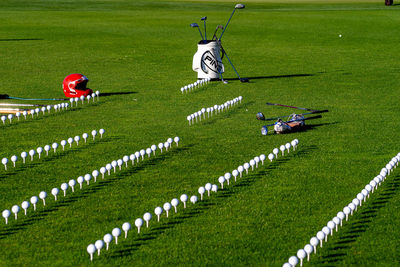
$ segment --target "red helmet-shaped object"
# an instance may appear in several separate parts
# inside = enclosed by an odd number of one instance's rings
[[[87,77],[81,74],[71,74],[67,76],[66,77],[63,82],[63,90],[66,97],[75,97],[86,96],[93,93],[94,92],[90,89],[86,87],[88,82],[89,81]]]

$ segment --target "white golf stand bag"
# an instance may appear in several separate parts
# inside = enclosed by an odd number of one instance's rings
[[[198,79],[202,79],[209,78],[212,80],[217,80],[221,77],[224,72],[224,66],[222,62],[221,55],[221,50],[220,41],[211,40],[213,41],[207,41],[207,43],[203,43],[203,41],[200,41],[197,46],[198,46],[198,50],[193,57],[192,70],[198,73]]]

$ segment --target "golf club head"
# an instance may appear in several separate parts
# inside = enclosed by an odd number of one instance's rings
[[[258,112],[256,116],[257,120],[265,120],[265,117],[263,113],[261,112],[259,112],[259,114]]]
[[[268,134],[268,130],[267,126],[262,126],[261,131],[262,135],[267,135]]]
[[[200,19],[203,21],[207,20],[207,16],[203,17]]]
[[[224,25],[217,25],[217,26],[214,32],[212,39],[214,39],[218,40],[218,36],[217,38],[216,34],[218,30],[218,29],[222,29],[222,31],[224,27],[222,26]]]
[[[245,8],[245,5],[241,4],[236,4],[235,9],[241,9]]]
[[[193,27],[198,27],[200,26],[196,23],[191,23],[190,26]]]
[[[242,83],[249,82],[249,79],[247,78],[240,78],[240,80]]]

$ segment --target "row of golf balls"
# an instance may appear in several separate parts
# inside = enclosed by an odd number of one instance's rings
[[[211,80],[211,78],[204,78],[206,79],[202,79],[190,84],[184,86],[180,89],[182,93],[182,94],[186,92],[187,94],[187,92],[204,85],[208,84]]]
[[[314,251],[316,254],[316,250],[319,243],[321,248],[324,240],[326,243],[329,235],[333,235],[334,229],[338,230],[338,225],[342,226],[342,222],[345,218],[348,221],[349,215],[353,215],[353,212],[356,211],[358,206],[362,206],[362,202],[365,202],[366,200],[374,191],[398,165],[400,158],[400,153],[398,153],[385,167],[381,170],[379,175],[378,175],[368,183],[354,199],[348,205],[343,208],[343,211],[338,212],[336,216],[323,227],[315,236],[310,239],[310,243],[306,245],[303,249],[299,249],[297,252],[297,256],[291,256],[287,263],[283,264],[283,267],[292,267],[297,265],[300,258],[300,267],[303,263],[303,259],[307,256],[307,262],[310,258],[310,254]]]
[[[68,187],[69,188],[70,186],[73,193],[77,181],[82,189],[82,185],[85,180],[88,186],[93,176],[95,182],[101,172],[102,179],[107,171],[110,176],[112,168],[116,173],[116,167],[118,166],[120,171],[124,162],[128,168],[128,161],[131,160],[133,166],[135,158],[138,163],[141,156],[143,161],[145,153],[150,157],[151,153],[155,154],[157,147],[155,144],[145,150],[143,149],[129,156],[125,155],[122,159],[115,160],[111,162],[100,168],[100,172],[98,170],[94,170],[91,174],[86,174],[83,176],[79,176],[76,181],[72,179],[67,183],[62,183],[60,187],[63,192],[65,198]],[[37,196],[30,197],[30,204],[27,200],[22,202],[21,206],[24,210],[25,216],[30,205],[31,202],[36,211],[36,205],[39,200]],[[172,138],[168,138],[165,143],[159,143],[158,147],[162,154],[162,149],[165,148],[168,152],[168,148],[172,146]],[[8,218],[12,213],[7,209],[2,212],[2,215],[5,220],[6,224],[8,223]],[[44,190],[39,193],[39,198],[42,199],[44,207],[46,203],[45,200],[47,198],[47,194]],[[15,219],[17,219],[17,215],[21,208],[17,205],[13,205],[11,210],[15,215]],[[51,193],[57,202],[57,196],[60,192],[58,188],[52,188]],[[173,139],[177,146],[180,139],[178,136]]]
[[[226,173],[218,178],[218,181],[221,185],[222,190],[223,188],[225,180],[229,186],[229,181],[233,174],[236,183],[237,177],[238,176],[242,177],[242,174],[245,170],[247,175],[251,166],[252,172],[254,169],[254,167],[258,168],[258,164],[261,160],[262,165],[264,165],[264,161],[267,157],[263,154],[259,155],[261,156],[257,156],[242,165],[238,166],[239,167],[231,172],[233,173]],[[286,145],[281,145],[280,148],[282,152],[282,157],[284,154],[285,148],[289,154],[290,151],[291,146],[292,147],[294,152],[299,142],[298,139],[294,139],[289,143],[284,144]],[[268,159],[272,162],[274,158],[278,158],[278,152],[279,152],[278,148],[274,148],[272,153],[268,154]]]
[[[115,174],[117,167],[122,171],[122,167],[125,163],[125,167],[128,168],[128,162],[131,161],[133,167],[135,159],[139,162],[140,157],[144,160],[146,153],[148,158],[150,158],[151,154],[155,155],[157,149],[158,148],[162,154],[164,147],[167,152],[169,150],[167,149],[172,147],[172,143],[175,142],[177,147],[179,143],[180,139],[177,135],[174,139],[170,138],[168,138],[166,142],[162,143],[162,142],[158,144],[158,147],[154,144],[148,148],[146,149],[142,149],[133,153],[128,156],[128,155],[123,156],[122,159],[115,160],[110,163],[106,164],[105,167],[101,167],[100,170],[101,175],[102,173],[102,178],[104,178],[104,175],[107,171],[108,175],[110,175],[112,168]],[[97,176],[99,174],[96,170],[93,172],[97,172]]]
[[[54,142],[51,146],[50,148],[50,145],[45,145],[44,148],[40,147],[36,148],[36,151],[35,149],[31,149],[28,153],[24,151],[21,154],[21,158],[23,159],[23,163],[25,164],[25,160],[29,153],[31,160],[32,162],[34,158],[34,155],[38,154],[38,158],[39,160],[44,149],[45,152],[47,157],[49,152],[52,147],[54,151],[55,154],[58,147],[58,143]],[[79,137],[78,135],[73,138],[71,137],[66,140],[62,140],[60,143],[62,147],[63,151],[67,143],[72,147],[72,143],[75,141],[78,147],[80,139],[80,135]],[[10,158],[13,164],[14,168],[18,159],[18,156],[14,155]],[[7,165],[9,161],[8,158],[2,158],[2,161],[1,161],[5,168],[6,171],[7,169]],[[93,142],[94,141],[97,134],[97,130],[92,130],[91,134],[93,138]],[[88,134],[83,132],[82,137],[84,139],[85,143],[87,142]],[[102,137],[105,132],[105,130],[100,128],[99,133],[102,139]]]
[[[97,92],[93,92],[91,95],[83,96],[83,95],[78,98],[79,97],[70,98],[70,101],[72,108],[75,101],[75,105],[78,106],[79,99],[80,101],[81,99],[82,105],[83,105],[86,99],[89,104],[91,99],[92,99],[93,103],[95,100],[97,95],[97,101],[99,101],[99,97],[100,93],[99,91],[95,91]]]
[[[121,229],[117,227],[112,230],[111,234],[109,233],[105,234],[102,240],[98,240],[93,244],[88,244],[87,251],[90,255],[91,262],[93,259],[93,255],[97,250],[99,256],[101,250],[106,243],[106,249],[109,250],[109,245],[114,237],[116,245],[118,242],[118,238],[121,234]],[[169,217],[169,212],[173,206],[176,214],[177,213],[177,209],[180,202],[176,197],[169,202],[164,203],[162,207],[155,207],[154,213],[157,217],[158,223],[164,210],[167,217]],[[146,227],[149,228],[149,222],[152,217],[151,213],[147,212],[143,215],[143,218],[137,218],[134,223],[138,230],[138,234],[140,234],[140,230],[143,225],[144,221],[146,222]],[[217,192],[219,186],[208,183],[204,187],[200,187],[198,191],[201,195],[201,200],[203,199],[203,195],[206,190]],[[131,224],[129,222],[125,222],[121,227],[125,234],[125,240],[127,237],[128,232],[131,228]],[[186,203],[189,198],[185,193],[180,196],[180,201],[184,204],[184,208],[186,208]],[[190,196],[190,202],[194,204],[198,201],[198,197],[195,195]]]
[[[214,110],[215,114],[219,113],[228,109],[236,104],[241,103],[242,97],[242,95],[231,100],[227,101],[223,104],[219,105],[215,105],[211,107],[205,108],[203,108],[198,111],[193,113],[193,114],[187,116],[187,119],[189,123],[189,126],[195,122],[200,121],[201,121],[203,114],[203,119],[206,119],[205,113],[207,112],[207,117],[210,118],[210,112],[212,117]]]
[[[87,251],[90,255],[90,260],[93,261],[93,254],[97,251],[99,256],[101,250],[106,243],[106,249],[109,250],[109,245],[114,237],[116,245],[118,242],[118,238],[121,234],[121,229],[117,227],[112,230],[111,234],[109,233],[105,234],[102,240],[101,239],[97,240],[94,244],[88,244]],[[254,166],[258,167],[258,164],[261,160],[262,164],[266,158],[264,154],[259,155],[249,161],[251,163],[246,163],[238,167],[238,169],[232,171],[232,173],[226,173],[218,178],[218,181],[221,185],[221,189],[224,189],[224,184],[226,181],[229,186],[229,181],[233,174],[235,181],[240,172],[240,177],[242,177],[242,173],[245,169],[248,175],[248,170],[251,166],[254,171]],[[186,203],[189,198],[187,194],[182,194],[179,199],[174,197],[170,202],[163,203],[163,207],[155,207],[154,213],[157,217],[158,223],[164,210],[167,218],[168,218],[170,209],[173,207],[176,214],[178,211],[178,206],[181,201],[186,209]],[[203,196],[207,190],[208,197],[210,197],[210,193],[213,192],[217,193],[219,187],[215,184],[207,183],[204,187],[202,186],[198,188],[198,192],[200,195],[200,200],[203,200]],[[152,216],[150,212],[146,212],[143,216],[143,218],[137,218],[134,223],[138,230],[138,235],[140,232],[140,230],[143,225],[144,221],[146,222],[146,227],[149,228],[149,221],[151,220]],[[128,232],[131,228],[130,222],[126,222],[122,225],[122,229],[125,233],[125,240],[127,237]],[[195,195],[190,196],[190,202],[194,204],[198,201],[198,197]],[[297,146],[299,140],[296,139],[292,141]]]
[[[31,115],[33,120],[35,114],[39,116],[40,112],[42,112],[44,116],[47,110],[48,114],[50,114],[52,108],[55,112],[67,110],[69,106],[69,103],[59,103],[59,104],[43,106],[44,107],[29,110],[25,110],[21,112],[16,112],[15,116],[19,122],[21,115],[23,116],[25,120],[27,119],[27,115]],[[84,96],[72,98],[70,98],[71,107],[73,107],[74,101],[76,106],[78,105],[78,101],[81,100],[83,105],[85,100],[86,99],[90,104],[90,99],[93,99],[93,103],[95,101],[95,97],[97,96],[97,100],[99,100],[100,91],[96,91],[96,92],[89,95],[85,98]],[[0,117],[0,118],[4,126],[8,118],[9,123],[11,124],[14,117],[13,113],[6,116],[4,115]]]

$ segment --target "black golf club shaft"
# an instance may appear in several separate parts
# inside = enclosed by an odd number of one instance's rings
[[[204,27],[205,35],[205,39],[207,42],[206,28],[206,22],[204,19]]]
[[[304,115],[317,114],[321,113],[328,112],[328,110],[316,110],[311,112],[299,114],[297,115]],[[278,117],[268,118],[264,119],[264,121],[275,120],[283,117],[287,117],[291,115],[290,113],[290,115],[276,116]]]
[[[266,104],[268,105],[272,105],[286,107],[297,109],[299,109],[309,111],[317,111],[319,110],[314,110],[312,109],[299,107],[287,105],[275,103],[271,103],[267,102]],[[328,110],[327,110],[323,112],[328,112]]]
[[[310,117],[298,120],[296,120],[286,121],[285,123],[297,122],[298,121],[310,120],[315,119],[322,118],[322,115],[318,115],[316,116]],[[276,123],[267,125],[265,126],[274,126],[275,124]]]
[[[206,28],[206,23],[207,17],[204,17],[200,19],[203,20],[204,24],[204,29],[205,33],[204,37],[205,35],[205,39],[207,42]]]

